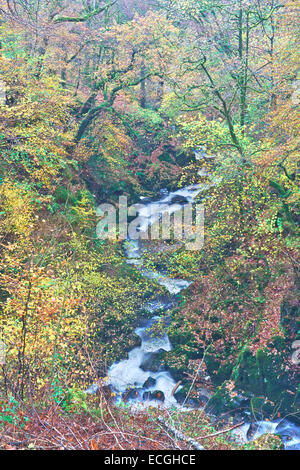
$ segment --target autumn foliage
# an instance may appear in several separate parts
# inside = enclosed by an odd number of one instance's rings
[[[171,436],[158,418],[170,419],[169,410],[152,410],[131,414],[128,407],[119,408],[114,405],[114,393],[105,383],[107,368],[139,343],[135,331],[144,303],[167,292],[127,263],[120,243],[96,239],[97,203],[116,202],[122,193],[135,203],[140,195],[155,196],[160,189],[202,183],[204,188],[198,198],[205,206],[205,242],[203,250],[194,252],[168,242],[152,251],[144,250],[145,264],[175,277],[192,280],[194,284],[178,296],[178,304],[169,317],[168,333],[174,349],[162,355],[160,365],[168,369],[196,399],[206,385],[212,398],[205,411],[219,414],[240,408],[241,400],[257,419],[291,415],[296,419],[299,412],[298,365],[291,360],[293,341],[299,341],[299,140],[299,80],[297,46],[296,1],[203,1],[185,0],[92,2],[87,0],[26,2],[0,0],[0,339],[5,345],[5,356],[0,373],[0,428],[3,448],[84,449],[190,449],[188,442]],[[213,449],[239,448],[217,432],[233,424],[225,421],[214,426],[202,410],[172,415],[179,429]],[[95,396],[87,396],[83,391],[95,381],[102,385]],[[276,440],[259,446],[281,446]]]

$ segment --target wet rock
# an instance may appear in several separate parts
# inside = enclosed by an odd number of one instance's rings
[[[179,404],[182,405],[184,404],[186,406],[197,407],[195,399],[191,397],[187,397],[187,391],[185,386],[184,388],[178,391],[174,394],[174,397]]]
[[[138,398],[140,390],[141,391],[143,390],[140,388],[133,388],[131,389],[126,390],[122,396],[124,402]]]
[[[189,406],[193,408],[204,408],[209,400],[209,399],[206,395],[201,395],[197,397],[190,397],[186,398],[186,393],[182,391],[180,391],[176,393],[175,392],[174,396],[177,402],[182,405]]]
[[[247,431],[246,436],[248,440],[251,440],[256,433],[259,428],[259,423],[252,421],[249,426],[249,429]]]
[[[135,348],[136,347],[140,347],[142,343],[141,338],[134,332],[130,333],[129,333],[127,337],[127,342],[128,346],[127,350],[129,351]]]
[[[174,393],[174,397],[178,403],[182,405],[186,399],[187,393],[186,387],[184,387]]]
[[[152,197],[146,197],[140,196],[141,203],[143,204],[147,204],[152,202],[153,198],[154,197],[150,198]]]
[[[174,395],[174,397],[176,400],[178,404],[182,405],[184,402],[185,398],[181,395],[178,393]]]
[[[189,406],[195,408],[201,408],[205,407],[208,402],[210,398],[210,395],[208,391],[204,389],[192,390],[191,392],[191,383],[183,381],[183,383],[179,389],[174,393],[174,397],[178,403],[182,405],[184,403],[185,406]]]
[[[153,377],[149,377],[145,382],[143,385],[143,388],[149,388],[155,386],[156,382],[156,381]]]
[[[143,393],[143,400],[157,400],[163,402],[164,402],[165,398],[164,394],[162,391],[156,390],[152,392],[148,391]]]
[[[151,370],[151,366],[153,361],[153,355],[152,355],[148,354],[150,355],[145,355],[145,356],[140,366],[140,368],[144,371],[149,371]]]
[[[152,399],[162,401],[162,403],[165,399],[164,393],[158,390],[159,391],[155,391],[151,393]]]
[[[208,397],[204,395],[201,395],[196,398],[198,399],[196,399],[199,404],[199,407],[205,407],[207,403],[209,400],[209,398]]]
[[[186,198],[183,196],[178,195],[174,196],[171,200],[171,204],[186,204],[188,202]]]
[[[143,393],[143,400],[146,401],[151,400],[151,392],[149,391],[147,391]]]
[[[144,371],[148,371],[157,372],[162,368],[162,364],[163,360],[162,361],[162,356],[165,352],[164,350],[160,349],[157,353],[153,354],[150,354],[146,356],[140,366],[140,368]]]

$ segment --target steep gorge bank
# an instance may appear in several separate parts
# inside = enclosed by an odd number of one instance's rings
[[[176,296],[190,285],[192,281],[170,278],[167,274],[145,267],[149,245],[141,240],[126,240],[125,245],[125,252],[128,259],[127,263],[133,265],[146,277],[154,279],[168,290],[174,302],[156,302],[145,306],[149,313],[156,314],[151,320],[145,321],[134,331],[141,339],[141,345],[129,352],[128,358],[111,366],[108,372],[109,383],[117,393],[117,401],[125,401],[134,404],[142,402],[146,406],[155,406],[163,402],[165,407],[179,406],[203,407],[211,413],[219,415],[224,411],[244,420],[248,423],[237,433],[246,442],[268,432],[282,433],[286,448],[297,448],[299,444],[299,429],[286,419],[277,419],[268,425],[269,421],[263,421],[262,417],[273,416],[272,409],[269,413],[259,402],[259,410],[253,407],[254,400],[240,393],[228,398],[228,389],[224,388],[233,368],[228,360],[226,372],[223,378],[219,375],[217,381],[208,374],[214,375],[215,371],[211,365],[212,356],[201,358],[204,352],[196,343],[193,348],[194,336],[187,336],[181,326],[173,328],[180,319],[184,305],[181,298],[179,305]],[[188,187],[171,193],[165,192],[158,201],[153,202],[149,199],[139,214],[140,226],[146,229],[151,225],[151,203],[156,205],[161,201],[169,203],[169,212],[175,211],[173,201],[180,196],[191,202],[201,190],[201,185]],[[189,369],[191,359],[198,364],[196,373]],[[244,371],[247,375],[253,373],[250,367]],[[184,386],[175,386],[178,379]],[[254,381],[254,393],[257,393],[256,385]],[[171,343],[167,334],[168,330],[171,339]],[[215,390],[216,385],[220,386]]]

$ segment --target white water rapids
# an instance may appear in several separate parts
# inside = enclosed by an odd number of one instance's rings
[[[128,359],[112,365],[108,371],[108,375],[111,386],[121,394],[125,392],[128,387],[134,387],[137,392],[136,398],[148,403],[154,401],[150,399],[143,400],[144,392],[148,392],[161,391],[164,396],[164,406],[178,405],[172,393],[176,383],[167,371],[162,371],[154,372],[141,367],[151,356],[156,354],[162,350],[167,351],[171,351],[171,345],[168,336],[158,324],[160,320],[160,316],[153,316],[151,320],[146,323],[145,326],[137,328],[135,332],[141,339],[141,346],[135,348],[129,352]],[[168,192],[164,189],[161,193],[161,198],[157,201],[151,201],[144,203],[142,208],[138,212],[140,232],[145,231],[160,217],[159,208],[165,205],[165,210],[171,214],[183,207],[180,204],[171,202],[180,196],[185,203],[192,203],[202,188],[201,184],[184,188],[174,192]],[[141,244],[140,240],[133,240],[127,239],[125,246],[125,252],[128,259],[127,262],[137,266],[144,276],[155,280],[167,289],[171,296],[178,294],[181,290],[186,288],[192,283],[182,279],[170,278],[161,273],[149,270],[144,267],[141,259]],[[152,385],[144,386],[145,383],[150,377]],[[156,313],[154,308],[150,305],[150,312]],[[156,401],[151,405],[159,403]]]

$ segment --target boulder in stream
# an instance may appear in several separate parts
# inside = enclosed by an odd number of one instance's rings
[[[142,388],[132,388],[127,390],[123,393],[122,397],[124,401],[124,402],[128,402],[129,400],[133,400],[139,397],[139,392],[142,391]]]
[[[200,395],[196,396],[195,395],[187,397],[186,399],[187,395],[186,387],[183,387],[183,388],[177,391],[174,395],[175,398],[178,403],[182,405],[184,402],[184,405],[189,406],[193,408],[204,408],[209,400],[208,396],[204,395]]]
[[[184,204],[188,203],[188,199],[187,201],[186,197],[179,195],[175,195],[171,200],[171,204]]]
[[[162,349],[160,349],[156,352],[148,355],[146,355],[141,364],[140,367],[143,371],[148,371],[157,372],[162,368],[163,356],[166,352]]]
[[[145,389],[155,386],[156,382],[156,381],[153,377],[149,377],[145,382],[143,385],[143,388],[147,388]]]
[[[144,392],[143,396],[143,400],[157,400],[163,402],[164,402],[165,398],[164,394],[163,392],[159,390],[157,390],[150,392],[151,391]]]

